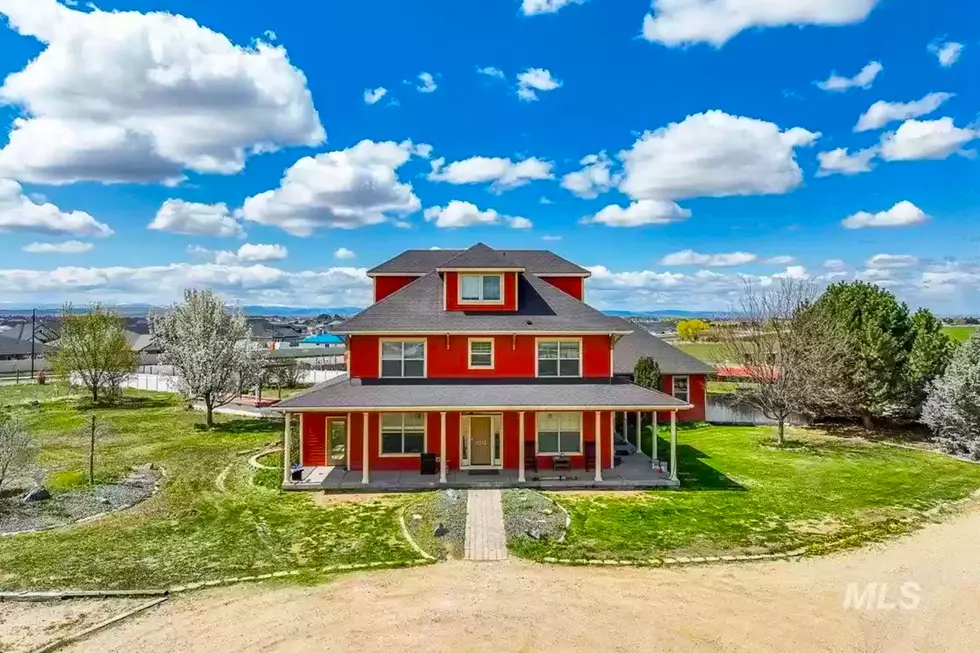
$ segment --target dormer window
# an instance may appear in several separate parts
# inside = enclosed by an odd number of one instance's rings
[[[471,303],[502,303],[503,274],[460,274],[460,302]]]

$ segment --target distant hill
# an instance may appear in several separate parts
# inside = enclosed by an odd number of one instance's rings
[[[713,318],[718,316],[718,312],[706,312],[667,309],[663,310],[634,312],[636,311],[611,310],[603,311],[608,315],[622,317],[645,318],[653,319],[674,318]]]
[[[337,314],[347,316],[357,314],[364,309],[355,307],[289,307],[254,305],[243,306],[244,313],[251,316],[313,317],[322,314]],[[58,316],[61,312],[61,306],[42,305],[35,307],[6,307],[0,308],[0,317],[9,316],[30,316],[32,311],[36,308],[38,316]],[[145,316],[152,311],[162,310],[166,307],[143,304],[122,304],[114,307],[122,316],[131,317]],[[75,305],[76,310],[84,310],[86,305]]]

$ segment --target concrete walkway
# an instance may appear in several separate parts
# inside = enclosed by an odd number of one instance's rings
[[[502,495],[500,489],[488,489],[486,490],[469,490],[467,494],[467,516],[465,534],[465,559],[480,561],[498,561],[507,559],[506,535],[503,518]]]

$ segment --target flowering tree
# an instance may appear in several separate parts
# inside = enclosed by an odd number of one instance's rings
[[[931,385],[922,412],[922,420],[937,436],[941,444],[950,452],[967,455],[974,459],[980,459],[980,332],[975,331],[970,339],[957,348],[944,374]]]
[[[86,387],[92,398],[93,403],[98,403],[100,399],[118,392],[124,379],[136,371],[138,364],[138,354],[132,350],[126,339],[123,319],[110,307],[94,303],[86,313],[76,313],[69,303],[64,307],[61,319],[61,333],[53,359],[54,369],[73,383],[77,381]]]
[[[155,316],[151,322],[153,332],[162,348],[161,363],[173,365],[180,392],[189,399],[199,399],[205,404],[207,428],[213,427],[213,409],[227,404],[241,394],[243,388],[256,382],[260,377],[265,351],[250,342],[250,331],[241,308],[227,309],[222,299],[210,290],[186,290],[183,304],[175,305],[163,315]]]
[[[38,452],[38,444],[21,422],[10,419],[0,413],[0,490],[2,490],[4,481],[28,470],[34,462]]]

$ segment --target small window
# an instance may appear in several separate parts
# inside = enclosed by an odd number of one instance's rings
[[[502,298],[502,275],[481,275],[465,274],[460,276],[460,300],[467,302],[500,302]]]
[[[381,455],[412,455],[424,453],[425,429],[425,415],[421,413],[398,413],[396,414],[383,414],[381,418]]]
[[[681,376],[677,377],[673,377],[672,386],[673,395],[675,398],[688,403],[690,402],[689,383],[689,377],[685,376]]]
[[[537,347],[538,367],[538,377],[581,377],[581,347],[579,341],[538,341]]]
[[[381,378],[425,378],[425,341],[382,341],[381,362]]]
[[[472,369],[492,369],[494,365],[493,358],[494,348],[494,344],[492,340],[469,340],[469,367]]]
[[[538,453],[542,455],[575,454],[580,454],[582,450],[581,421],[582,417],[581,413],[573,412],[563,413],[540,413],[537,417],[537,431]]]

